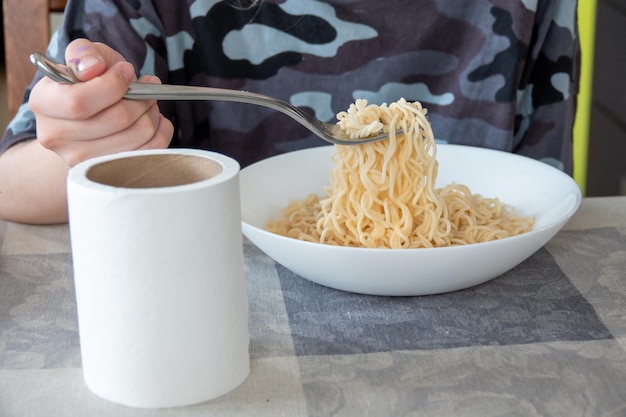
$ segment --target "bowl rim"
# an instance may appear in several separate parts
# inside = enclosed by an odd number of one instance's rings
[[[555,175],[560,175],[573,186],[572,192],[565,195],[569,198],[573,196],[574,200],[567,209],[556,218],[538,228],[534,228],[527,232],[522,234],[484,242],[460,245],[425,248],[374,248],[345,246],[306,241],[277,234],[254,225],[246,221],[243,214],[241,221],[244,233],[248,227],[260,234],[292,244],[302,245],[306,247],[319,248],[320,246],[334,248],[339,251],[353,251],[374,253],[379,252],[387,253],[396,251],[401,253],[419,251],[419,253],[437,250],[437,254],[443,252],[443,250],[454,251],[469,247],[487,247],[495,245],[501,245],[503,241],[513,243],[518,240],[525,240],[531,237],[545,232],[558,226],[557,231],[576,213],[582,202],[582,193],[578,185],[573,178],[564,172],[542,161],[518,154],[498,150],[467,145],[451,144],[442,144],[438,143],[436,148],[457,149],[464,149],[471,148],[474,152],[499,154],[507,158],[517,158],[524,159],[525,163],[535,164],[543,169],[549,169]],[[240,173],[244,175],[262,165],[269,164],[278,159],[291,158],[297,153],[323,152],[320,149],[331,150],[334,145],[324,146],[295,150],[263,159],[242,169]],[[243,209],[243,199],[241,203]]]

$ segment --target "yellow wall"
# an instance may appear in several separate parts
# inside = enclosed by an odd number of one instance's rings
[[[578,97],[578,103],[573,135],[574,169],[573,175],[584,196],[586,191],[587,163],[590,111],[592,94],[593,60],[595,33],[595,25],[597,0],[579,0],[578,5],[578,18],[581,49],[581,70],[580,89]]]

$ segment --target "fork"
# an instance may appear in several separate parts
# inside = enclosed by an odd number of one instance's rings
[[[164,100],[206,100],[240,102],[267,107],[280,112],[294,119],[320,138],[330,143],[344,145],[354,145],[377,141],[388,138],[389,134],[380,132],[376,135],[363,138],[350,138],[344,129],[338,125],[321,121],[287,102],[270,96],[251,92],[218,88],[195,86],[186,86],[133,82],[124,97],[130,99],[145,100],[149,99]],[[40,53],[32,53],[30,57],[31,62],[45,75],[57,82],[61,83],[74,84],[80,82],[66,66],[58,63]]]

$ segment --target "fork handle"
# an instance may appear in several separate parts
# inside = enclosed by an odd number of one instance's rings
[[[168,100],[200,100],[225,101],[245,103],[267,107],[287,115],[295,119],[310,129],[318,129],[311,117],[297,108],[282,100],[262,94],[238,90],[199,86],[188,86],[165,84],[155,84],[136,82],[132,82],[124,97],[128,99],[145,100],[145,99]]]
[[[124,97],[128,99],[147,100],[145,99],[168,100],[203,100],[239,102],[265,106],[282,111],[283,109],[279,99],[256,93],[243,91],[209,87],[195,86],[188,86],[164,84],[153,84],[137,82],[133,82]]]

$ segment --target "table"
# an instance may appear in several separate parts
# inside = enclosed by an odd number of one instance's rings
[[[251,375],[239,388],[213,401],[183,408],[152,410],[128,408],[99,398],[87,389],[82,379],[72,276],[70,245],[67,225],[30,226],[0,221],[0,416],[119,416],[388,416],[626,416],[626,197],[585,198],[579,211],[552,241],[515,269],[483,285],[454,293],[420,297],[378,297],[353,294],[326,288],[300,278],[268,258],[249,242],[244,243],[246,270],[250,299]]]

